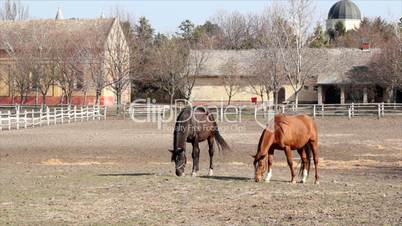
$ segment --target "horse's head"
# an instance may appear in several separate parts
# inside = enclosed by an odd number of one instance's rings
[[[174,150],[168,150],[172,153],[171,160],[173,162],[175,162],[175,172],[177,176],[182,176],[186,175],[184,174],[186,162],[186,158],[185,151],[183,148],[178,148]]]
[[[267,171],[267,167],[268,163],[266,155],[264,156],[259,156],[258,153],[255,157],[254,155],[254,160],[255,176],[255,180],[256,182],[260,182],[261,181],[263,177],[265,172]]]
[[[275,138],[275,134],[269,130],[265,129],[262,134],[260,138],[257,150],[257,154],[253,157],[254,161],[255,175],[255,181],[258,182],[262,179],[268,167],[268,160],[267,155],[268,157],[268,151],[273,143]]]

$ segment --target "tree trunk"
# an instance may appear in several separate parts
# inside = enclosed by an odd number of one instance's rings
[[[116,103],[117,107],[116,109],[118,115],[120,112],[121,98],[121,92],[120,90],[116,92]]]
[[[231,103],[231,100],[232,96],[231,95],[227,96],[229,97],[228,100],[228,105],[232,104]]]
[[[86,105],[87,101],[87,91],[84,91],[84,101],[83,99],[84,105]]]
[[[24,96],[21,92],[20,97],[20,103],[21,105],[24,104]]]
[[[99,99],[101,94],[101,90],[98,88],[97,87],[96,93],[96,97],[95,104],[98,105],[99,103]]]
[[[65,102],[69,105],[73,104],[72,103],[72,93],[70,90],[67,95],[67,102]]]
[[[298,109],[299,97],[299,91],[295,92],[294,96],[295,94],[295,104],[294,102],[295,106],[296,111]]]
[[[172,107],[173,106],[174,98],[174,94],[170,94],[170,106]]]
[[[264,103],[264,94],[262,93],[260,94],[261,100],[261,102]]]
[[[42,105],[46,105],[46,94],[42,94]]]
[[[386,89],[386,102],[388,103],[392,103],[394,99],[394,94],[393,96],[394,92],[394,88],[393,87],[389,87],[387,88]]]

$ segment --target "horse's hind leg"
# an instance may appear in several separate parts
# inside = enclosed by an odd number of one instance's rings
[[[302,161],[300,172],[300,176],[302,176],[300,183],[305,183],[308,175],[308,162],[306,150],[306,147],[304,147],[302,148],[297,150],[301,158],[301,163]]]
[[[311,147],[313,155],[313,157],[315,168],[315,184],[319,184],[319,160],[318,145],[317,141],[311,141]]]
[[[287,160],[287,162],[291,172],[291,183],[296,183],[295,178],[295,174],[293,166],[293,162],[292,151],[290,147],[288,145],[285,149]]]
[[[208,176],[213,176],[213,164],[214,148],[214,144],[215,140],[214,137],[210,137],[209,139],[208,137],[208,145],[209,149],[208,152],[209,150],[210,164],[208,174]]]
[[[195,177],[197,172],[198,172],[199,168],[199,158],[200,152],[199,145],[198,141],[194,141],[192,145],[193,145],[193,150],[192,154],[193,164],[192,176]]]

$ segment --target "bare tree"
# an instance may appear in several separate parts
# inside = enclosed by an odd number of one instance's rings
[[[395,90],[402,87],[402,40],[399,36],[388,42],[386,46],[378,52],[374,54],[371,60],[366,71],[359,71],[352,73],[353,77],[357,78],[364,81],[379,85],[385,88],[386,100],[389,103],[395,101]]]
[[[34,61],[32,66],[31,71],[33,78],[33,85],[36,93],[40,92],[42,99],[42,104],[46,104],[46,97],[51,87],[51,86],[55,84],[56,74],[56,68],[57,64],[54,60],[56,53],[57,55],[56,43],[53,39],[50,32],[51,30],[50,24],[48,24],[39,28],[34,28],[32,31],[32,41],[36,49],[33,53],[34,55]],[[35,98],[35,103],[37,103],[37,98]]]
[[[310,38],[310,30],[312,23],[313,0],[289,0],[287,5],[284,16],[279,9],[273,15],[272,13],[274,28],[277,27],[274,37],[279,48],[283,63],[285,75],[294,92],[295,99],[294,99],[296,107],[298,106],[299,98],[299,93],[303,88],[305,83],[312,75],[312,68],[316,66],[316,62],[314,62],[313,57],[314,57],[308,49]]]
[[[156,84],[169,95],[170,99],[170,104],[172,105],[174,101],[175,95],[180,91],[183,75],[184,66],[183,62],[186,62],[186,57],[185,48],[181,47],[182,43],[177,39],[173,38],[169,39],[161,40],[161,42],[156,48],[154,54],[155,80]]]
[[[110,86],[116,96],[116,100],[118,107],[122,104],[122,97],[123,93],[131,83],[130,74],[131,70],[130,65],[130,52],[129,47],[127,44],[125,35],[122,29],[118,26],[117,28],[112,31],[110,39],[106,43],[106,68],[108,76],[110,80]]]
[[[190,99],[195,83],[196,79],[199,75],[202,69],[203,69],[208,58],[208,54],[206,51],[202,50],[194,50],[196,51],[191,51],[183,62],[182,82],[180,84],[179,88],[180,92],[184,97],[186,100]]]
[[[72,100],[73,91],[82,89],[82,77],[84,69],[82,62],[85,60],[81,57],[85,54],[81,53],[86,50],[83,45],[78,40],[82,40],[81,34],[77,34],[69,33],[67,39],[63,32],[63,37],[57,37],[57,53],[54,60],[57,65],[56,68],[57,72],[56,81],[57,85],[62,89],[62,96],[59,103],[64,103],[71,104]]]
[[[240,72],[241,74],[241,69],[239,63],[235,59],[231,57],[220,68],[220,70],[223,76],[223,81],[225,90],[228,97],[228,105],[232,104],[231,103],[232,98],[238,94],[241,90],[243,85],[241,79]]]
[[[250,71],[251,71],[252,77],[248,79],[249,81],[249,85],[255,93],[261,97],[262,101],[264,101],[264,95],[266,95],[269,102],[270,94],[273,93],[273,100],[274,104],[277,104],[277,93],[283,84],[284,83],[283,66],[279,54],[278,49],[272,48],[273,49],[268,49],[257,52],[253,60]]]
[[[24,20],[28,18],[29,16],[29,9],[28,7],[21,4],[20,0],[5,0],[0,2],[3,5],[0,5],[0,20],[13,20],[11,21],[20,20]]]
[[[8,30],[2,33],[0,39],[3,45],[8,56],[12,62],[10,65],[10,72],[13,76],[9,79],[10,89],[14,90],[19,94],[21,104],[25,103],[27,97],[31,87],[32,83],[32,79],[31,72],[34,58],[33,54],[34,48],[31,42],[27,42],[26,39],[30,37],[29,31],[18,31]]]

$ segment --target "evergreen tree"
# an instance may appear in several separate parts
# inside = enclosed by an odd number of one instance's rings
[[[311,48],[323,48],[328,46],[328,41],[324,31],[323,30],[320,24],[317,24],[316,28],[314,29],[314,33],[312,39],[312,41],[310,45]]]

